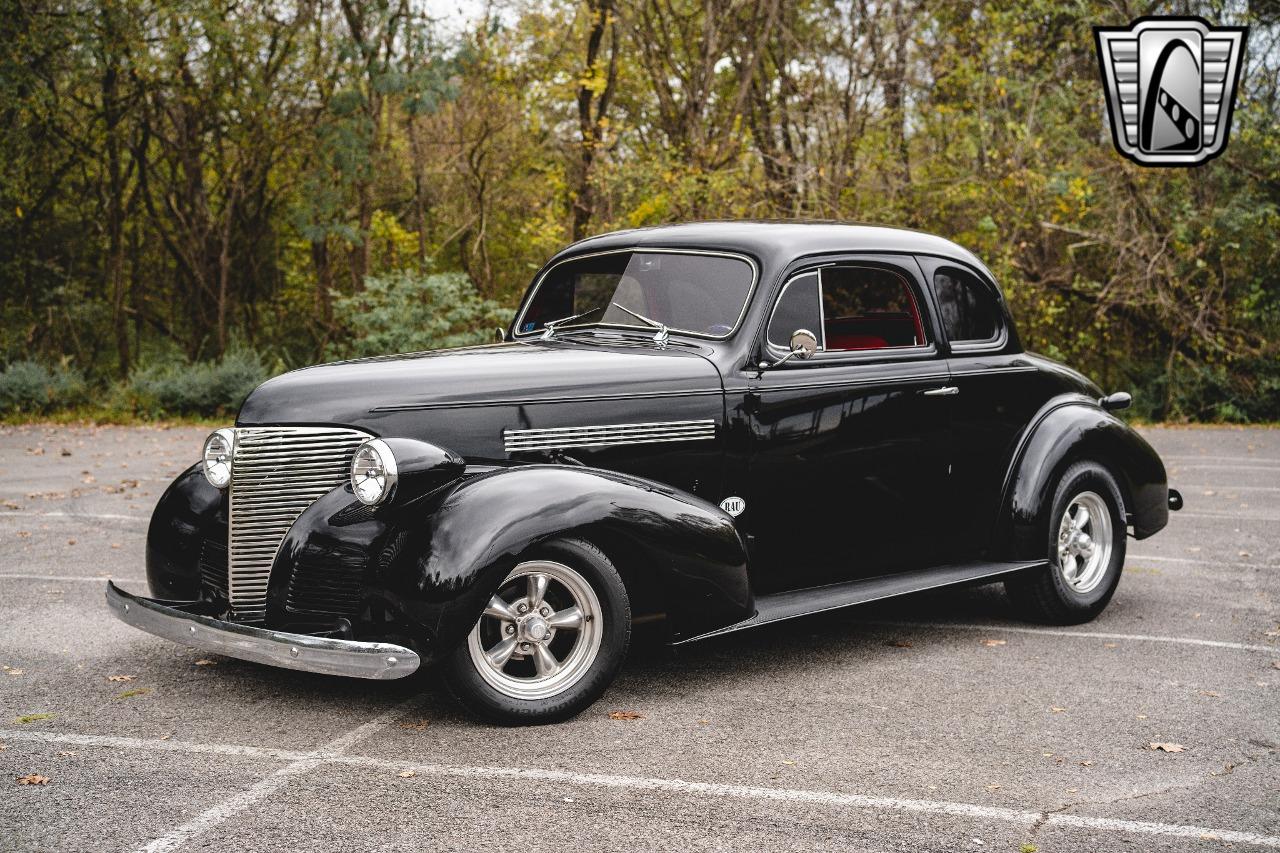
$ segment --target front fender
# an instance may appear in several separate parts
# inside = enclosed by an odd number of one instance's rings
[[[360,579],[360,600],[346,616],[359,639],[410,638],[423,658],[436,658],[466,637],[488,601],[522,554],[540,542],[562,536],[581,536],[600,544],[628,578],[660,596],[677,638],[728,625],[750,615],[753,604],[746,569],[746,550],[730,516],[695,496],[637,478],[584,467],[533,465],[504,469],[475,476],[407,504],[371,510],[356,503],[347,486],[336,489],[309,507],[292,527],[278,553],[270,585],[268,619],[274,624],[293,624],[308,617],[298,608],[310,583],[324,584],[341,577]]]
[[[1126,518],[1138,540],[1153,535],[1168,523],[1168,488],[1166,470],[1156,451],[1138,433],[1090,399],[1074,396],[1052,402],[1034,419],[1013,460],[1005,481],[1000,523],[1005,527],[995,541],[1006,543],[1007,559],[1044,559],[1048,518],[1059,476],[1071,463],[1088,458],[1108,467],[1118,481],[1125,504]]]
[[[480,590],[460,625],[440,625],[440,636],[460,639],[470,629],[485,603],[522,554],[540,542],[561,536],[582,536],[598,543],[619,567],[633,592],[638,584],[654,595],[668,616],[673,636],[679,638],[730,624],[750,615],[753,604],[748,578],[746,549],[731,516],[696,496],[642,479],[596,469],[548,465],[536,465],[505,469],[466,481],[455,488],[426,520],[430,547],[412,549],[418,555],[410,573],[418,588]]]
[[[162,599],[191,601],[201,597],[201,559],[206,549],[219,552],[207,556],[225,561],[228,504],[227,493],[212,486],[203,474],[202,463],[198,462],[179,475],[167,488],[157,503],[148,527],[145,558],[147,579],[152,595]]]

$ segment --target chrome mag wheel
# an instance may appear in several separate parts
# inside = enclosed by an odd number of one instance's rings
[[[1110,562],[1113,545],[1112,519],[1109,507],[1101,496],[1090,490],[1078,494],[1069,502],[1059,524],[1057,543],[1058,569],[1063,579],[1072,590],[1082,594],[1090,592],[1103,580]]]
[[[479,675],[493,688],[511,698],[529,700],[543,699],[559,694],[580,680],[590,669],[599,652],[602,638],[602,609],[596,593],[582,575],[565,564],[549,560],[532,560],[517,565],[491,600],[467,639],[470,657]]]

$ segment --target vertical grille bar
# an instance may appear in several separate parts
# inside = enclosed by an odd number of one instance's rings
[[[346,480],[355,449],[371,436],[358,430],[298,427],[237,428],[230,493],[228,596],[233,613],[241,620],[260,623],[265,617],[268,578],[277,552],[290,527],[308,506]]]

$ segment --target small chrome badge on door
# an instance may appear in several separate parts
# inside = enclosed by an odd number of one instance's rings
[[[721,501],[720,506],[723,510],[732,516],[737,517],[746,509],[746,503],[743,498],[735,496],[730,496]]]

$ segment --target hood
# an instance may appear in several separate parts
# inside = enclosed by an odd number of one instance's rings
[[[661,350],[651,347],[601,347],[568,342],[538,341],[506,343],[324,364],[296,370],[268,380],[253,391],[244,402],[236,423],[241,426],[295,424],[353,426],[386,436],[390,415],[443,410],[632,397],[721,389],[719,374],[711,362],[695,351],[678,347]]]

